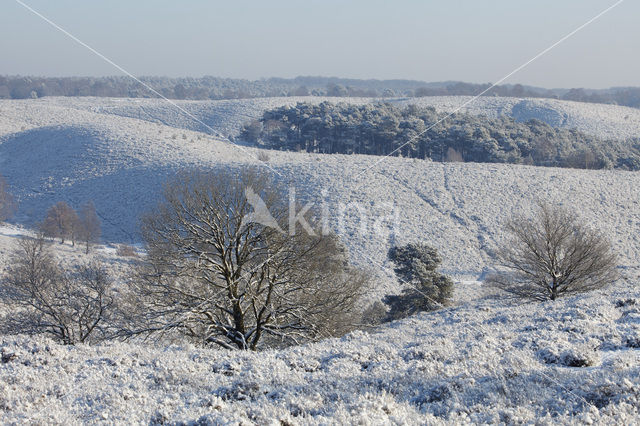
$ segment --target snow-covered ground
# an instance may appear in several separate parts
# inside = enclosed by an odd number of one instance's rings
[[[615,139],[636,138],[640,137],[640,110],[635,108],[601,104],[586,103],[549,99],[531,98],[527,99],[492,97],[483,97],[472,101],[473,97],[465,96],[451,96],[449,97],[429,97],[405,100],[402,104],[415,104],[425,106],[434,106],[438,111],[449,112],[458,111],[476,115],[485,115],[489,117],[508,116],[523,122],[533,119],[537,119],[557,128],[575,129],[607,139]],[[460,105],[468,104],[461,109]]]
[[[284,350],[247,353],[200,349],[188,346],[157,348],[135,344],[115,343],[109,345],[64,347],[42,338],[0,337],[0,422],[6,424],[87,424],[154,424],[182,422],[189,424],[428,424],[637,424],[640,413],[640,290],[623,286],[554,302],[505,306],[502,301],[480,300],[433,313],[425,313],[366,332],[356,332],[341,338]]]
[[[0,101],[0,171],[21,203],[14,225],[0,228],[0,260],[4,266],[11,246],[29,231],[15,225],[33,225],[55,201],[64,200],[76,206],[93,199],[103,223],[104,246],[93,254],[111,265],[115,273],[126,270],[128,260],[117,257],[113,244],[138,241],[137,223],[140,213],[152,207],[166,179],[182,169],[196,167],[232,167],[251,164],[273,169],[296,189],[296,196],[329,210],[331,224],[347,244],[354,261],[377,272],[381,281],[372,299],[398,289],[384,260],[391,242],[425,241],[438,248],[444,258],[443,271],[468,278],[456,284],[455,307],[420,315],[370,331],[287,350],[240,354],[186,347],[153,348],[137,344],[116,343],[97,347],[62,347],[42,338],[0,337],[0,423],[160,423],[164,422],[309,424],[314,423],[531,423],[638,423],[639,396],[640,291],[637,287],[640,258],[640,174],[621,171],[589,171],[486,164],[441,164],[412,159],[277,152],[268,151],[269,161],[260,162],[256,148],[238,147],[216,135],[233,135],[247,118],[258,117],[264,109],[302,98],[179,103],[214,129],[203,128],[158,100],[48,98],[40,100]],[[476,277],[493,264],[492,253],[502,238],[501,224],[514,214],[530,212],[539,197],[575,208],[585,222],[604,231],[613,241],[625,279],[609,289],[552,303],[511,305],[486,297]],[[484,98],[469,106],[468,112],[490,115],[510,114],[519,119],[538,118],[605,136],[628,137],[640,134],[640,111],[627,108],[546,100]],[[451,97],[416,100],[450,112],[467,99]],[[77,248],[55,244],[59,258],[81,262],[84,257]]]

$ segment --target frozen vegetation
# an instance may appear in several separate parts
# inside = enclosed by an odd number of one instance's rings
[[[356,332],[341,338],[282,350],[253,353],[237,353],[186,346],[154,347],[139,344],[119,343],[96,346],[62,346],[43,338],[0,336],[0,422],[5,423],[48,423],[71,424],[87,423],[154,424],[177,421],[198,424],[325,424],[329,423],[402,424],[520,423],[555,424],[632,424],[638,420],[640,399],[639,340],[640,292],[626,281],[623,286],[552,302],[510,305],[491,299],[480,299],[436,312],[419,314],[366,332]]]
[[[179,103],[207,125],[183,117],[171,106],[158,100],[45,98],[40,100],[0,101],[0,168],[21,206],[13,223],[29,227],[42,220],[48,207],[62,200],[77,208],[92,199],[102,221],[104,246],[93,253],[108,262],[118,277],[129,261],[116,255],[113,243],[139,243],[138,217],[155,203],[165,179],[186,168],[224,168],[252,164],[272,168],[284,182],[291,182],[302,201],[312,201],[330,212],[330,224],[345,241],[353,261],[376,272],[379,284],[371,300],[399,290],[385,254],[392,243],[424,242],[436,248],[443,258],[442,271],[456,276],[454,307],[418,315],[368,331],[300,347],[256,353],[232,353],[186,346],[156,347],[135,343],[64,347],[42,338],[0,336],[0,423],[158,423],[176,421],[208,423],[420,423],[587,423],[630,424],[638,420],[640,293],[636,287],[640,257],[640,174],[623,171],[593,171],[493,164],[437,163],[414,159],[266,151],[234,144],[225,138],[236,135],[246,120],[259,117],[264,110],[305,98]],[[484,292],[480,282],[503,238],[502,225],[511,216],[531,211],[538,197],[575,209],[586,223],[595,226],[612,240],[624,279],[611,288],[553,302],[511,305]],[[557,113],[566,118],[555,124],[603,137],[631,138],[640,134],[640,112],[629,108],[555,101],[484,98],[469,106],[469,113],[543,119],[549,123]],[[22,228],[11,226],[0,229],[0,258],[4,259]],[[450,111],[465,98],[423,98],[441,111]],[[82,258],[82,249],[56,244],[60,259]]]
[[[432,107],[423,108],[412,105],[402,108],[387,103],[360,105],[324,102],[320,104],[300,103],[293,107],[286,106],[266,111],[260,119],[247,123],[240,134],[239,139],[267,149],[333,154],[337,153],[398,156],[410,158],[429,159],[434,161],[525,164],[529,165],[594,169],[611,169],[640,170],[640,158],[637,153],[640,143],[637,139],[628,141],[604,140],[574,129],[561,129],[536,119],[519,122],[511,117],[502,116],[493,118],[463,113],[438,112]]]

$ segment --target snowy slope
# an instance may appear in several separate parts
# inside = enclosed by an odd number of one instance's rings
[[[535,119],[545,122],[554,127],[578,130],[607,139],[640,138],[640,109],[611,105],[586,103],[549,99],[542,99],[536,98],[526,99],[491,97],[483,97],[470,102],[474,98],[466,96],[458,97],[448,97],[421,98],[402,101],[403,104],[415,104],[425,106],[434,106],[438,111],[451,112],[459,109],[461,105],[468,104],[459,111],[475,115],[485,115],[489,117],[508,116],[512,117],[518,121],[526,121]]]
[[[42,338],[0,337],[0,423],[111,424],[157,424],[177,421],[192,424],[500,424],[636,424],[640,415],[640,293],[637,288],[623,287],[548,303],[508,306],[487,299],[432,313],[426,313],[373,330],[290,349],[257,353],[243,353],[182,347],[155,348],[134,344],[117,343],[92,347],[64,347]]]
[[[527,99],[492,97],[483,97],[475,99],[469,96],[446,96],[442,97],[372,99],[368,98],[297,97],[209,101],[172,101],[194,117],[189,117],[177,108],[164,100],[150,99],[70,98],[44,99],[44,101],[67,107],[83,109],[103,114],[110,114],[139,119],[171,126],[227,136],[238,134],[243,124],[252,119],[259,118],[265,110],[285,105],[294,105],[298,102],[319,103],[325,101],[336,103],[343,102],[358,104],[373,102],[387,102],[402,106],[413,104],[424,106],[431,106],[442,112],[460,112],[491,117],[509,116],[519,121],[535,119],[545,122],[554,127],[575,129],[607,139],[620,139],[632,137],[640,137],[640,109],[610,105],[535,98]]]
[[[371,102],[370,98],[332,98],[310,97],[277,97],[271,98],[207,101],[168,101],[155,99],[65,98],[55,98],[49,101],[70,108],[85,110],[102,114],[133,118],[178,128],[198,131],[224,137],[237,135],[245,123],[254,119],[260,118],[265,110],[285,105],[292,106],[299,102],[311,102],[318,103],[324,101],[338,102],[343,101],[359,104]]]
[[[640,264],[640,201],[637,196],[640,174],[621,171],[589,171],[486,164],[441,164],[412,159],[336,155],[330,156],[271,151],[266,165],[295,187],[297,196],[326,207],[331,215],[331,224],[345,239],[355,261],[378,272],[382,271],[390,242],[425,241],[437,247],[445,259],[443,269],[448,273],[478,277],[492,263],[491,255],[501,234],[501,224],[514,214],[530,211],[537,198],[547,198],[576,208],[586,221],[600,228],[611,237],[620,256],[622,267],[631,268]],[[196,167],[232,167],[245,164],[263,164],[256,159],[257,149],[236,146],[203,133],[175,128],[138,119],[90,111],[91,99],[46,99],[31,101],[0,101],[0,173],[6,176],[20,202],[20,211],[15,221],[30,226],[43,218],[45,210],[56,201],[63,200],[77,206],[92,198],[103,221],[103,236],[106,242],[138,242],[137,227],[139,215],[153,205],[166,178],[185,168]],[[380,292],[393,290],[393,283],[381,282]],[[138,100],[96,100],[130,105]]]

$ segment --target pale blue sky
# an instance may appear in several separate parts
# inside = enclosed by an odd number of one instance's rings
[[[275,76],[315,75],[381,79],[402,78],[430,81],[459,80],[471,82],[494,82],[612,4],[616,0],[504,0],[380,1],[294,0],[246,1],[86,0],[22,0],[135,75],[197,76],[208,75],[252,79]],[[640,86],[640,0],[627,1],[507,81],[549,87],[585,87],[598,88],[627,85]],[[54,76],[85,75],[118,75],[118,71],[41,20],[13,0],[0,0],[0,75],[15,74]]]

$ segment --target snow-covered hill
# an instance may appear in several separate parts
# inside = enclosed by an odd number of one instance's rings
[[[640,136],[640,109],[610,105],[535,98],[525,99],[493,97],[483,97],[475,99],[469,96],[448,96],[442,97],[370,99],[372,98],[296,97],[211,101],[172,101],[193,116],[187,116],[176,107],[163,100],[149,99],[69,98],[44,99],[44,102],[52,102],[58,105],[101,113],[133,118],[176,127],[227,136],[236,136],[244,123],[260,117],[265,110],[285,105],[294,105],[299,102],[319,103],[325,101],[336,103],[341,102],[360,104],[375,102],[387,102],[403,106],[411,104],[423,106],[431,106],[442,112],[460,112],[491,117],[509,116],[519,121],[535,119],[545,122],[554,127],[575,129],[607,139],[621,139]]]
[[[234,353],[185,347],[155,348],[129,342],[92,347],[64,347],[42,338],[0,336],[0,423],[156,423],[185,421],[194,424],[266,423],[295,424],[357,423],[374,424],[546,423],[633,424],[639,419],[640,389],[640,290],[636,287],[640,257],[640,173],[617,171],[592,171],[485,164],[441,164],[412,159],[269,152],[267,162],[257,160],[258,149],[236,146],[214,134],[234,134],[245,119],[259,116],[265,108],[300,99],[282,99],[180,103],[215,130],[181,116],[158,100],[49,99],[0,102],[0,169],[20,201],[19,224],[33,225],[55,201],[64,200],[76,206],[92,198],[103,221],[104,241],[110,243],[137,241],[137,217],[155,203],[164,180],[187,167],[233,167],[250,164],[271,169],[294,188],[297,196],[331,212],[330,225],[344,238],[355,261],[379,274],[381,281],[374,298],[398,289],[385,266],[386,251],[392,242],[425,241],[441,250],[445,272],[476,277],[493,262],[491,253],[500,244],[502,223],[514,214],[530,212],[539,197],[575,208],[585,222],[604,231],[614,243],[626,279],[612,288],[555,302],[513,305],[483,297],[478,282],[457,283],[456,306],[332,340],[284,350],[259,353]],[[486,115],[510,113],[520,119],[535,117],[607,136],[638,136],[640,111],[608,106],[553,101],[483,98],[468,111]],[[10,247],[24,230],[12,226],[0,228],[0,260],[3,264]],[[461,98],[424,98],[420,103],[439,102],[436,108],[450,111]],[[125,267],[109,247],[95,252],[118,270]],[[60,257],[78,256],[68,246],[55,245]]]
[[[536,119],[558,128],[575,129],[607,139],[613,139],[636,138],[640,137],[640,110],[634,108],[600,104],[593,104],[560,100],[535,98],[527,99],[492,97],[484,97],[471,101],[473,97],[455,97],[427,97],[402,101],[403,104],[413,103],[419,105],[435,107],[438,111],[449,112],[456,111],[462,105],[469,103],[459,111],[475,115],[485,115],[489,117],[496,117],[504,115],[512,117],[518,121],[525,122],[532,119]]]
[[[343,236],[355,261],[378,272],[382,270],[390,242],[425,241],[437,247],[444,256],[443,270],[450,273],[477,277],[492,262],[491,255],[501,235],[501,224],[514,214],[529,212],[538,197],[573,207],[591,224],[611,236],[624,268],[636,267],[640,262],[640,206],[637,192],[640,182],[640,174],[621,171],[590,171],[487,164],[442,164],[413,159],[334,155],[327,156],[302,153],[270,152],[266,164],[257,160],[259,150],[235,145],[203,133],[103,112],[109,102],[133,112],[141,103],[163,117],[161,121],[178,125],[170,106],[161,106],[157,100],[87,99],[46,98],[42,100],[0,101],[0,174],[5,175],[20,202],[20,211],[15,221],[30,226],[43,218],[45,210],[56,201],[63,200],[77,206],[92,198],[103,221],[103,236],[106,242],[137,242],[138,215],[152,207],[165,180],[180,170],[193,167],[230,167],[247,164],[260,164],[275,171],[296,189],[296,196],[326,207],[331,215],[331,226]],[[237,122],[237,105],[212,115],[220,124],[220,133],[224,133]],[[283,100],[237,101],[253,105],[249,115]],[[607,107],[593,104],[574,104],[585,112]],[[391,281],[381,283],[380,292],[394,289]],[[483,103],[498,102],[493,98],[483,99]],[[617,109],[609,106],[612,117]]]
[[[4,424],[156,424],[180,422],[187,424],[531,424],[637,424],[640,413],[640,290],[626,286],[552,302],[506,306],[501,301],[483,300],[432,313],[425,313],[366,332],[356,332],[341,338],[284,350],[246,353],[199,349],[190,346],[157,348],[134,344],[116,343],[100,346],[60,346],[46,339],[0,336],[0,422]]]

